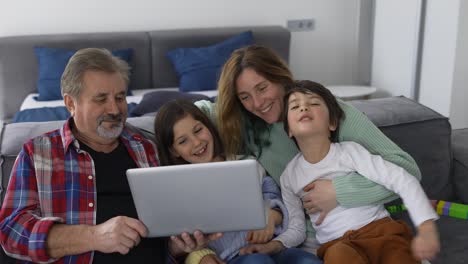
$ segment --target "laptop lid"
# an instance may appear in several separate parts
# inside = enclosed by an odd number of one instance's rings
[[[196,229],[206,233],[261,229],[266,226],[265,204],[263,200],[261,187],[262,183],[262,170],[256,160],[241,160],[235,161],[217,162],[132,169],[127,170],[127,177],[139,219],[145,224],[149,231],[149,237],[176,235],[186,232],[193,233]]]

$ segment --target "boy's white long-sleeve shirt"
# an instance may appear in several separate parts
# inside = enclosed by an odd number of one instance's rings
[[[289,163],[280,178],[283,200],[289,213],[289,224],[287,230],[275,239],[283,243],[284,247],[296,247],[306,239],[306,222],[302,204],[301,197],[305,194],[302,189],[311,182],[318,179],[332,179],[336,177],[346,175],[352,172],[356,172],[400,195],[404,202],[414,225],[418,226],[424,221],[438,218],[427,197],[417,179],[409,174],[402,168],[386,161],[377,155],[373,155],[360,145],[353,142],[331,143],[329,153],[320,162],[313,164],[307,161],[301,153],[297,154]],[[348,208],[337,205],[325,218],[321,225],[314,225],[320,213],[311,214],[310,217],[313,225],[317,232],[316,237],[321,244],[341,237],[347,230],[356,230],[376,220],[389,216],[383,205],[377,205]]]

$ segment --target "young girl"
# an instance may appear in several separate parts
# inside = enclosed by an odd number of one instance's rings
[[[160,164],[165,165],[222,161],[227,160],[217,131],[206,115],[191,102],[182,100],[175,100],[167,103],[160,108],[155,120],[156,141],[158,148]],[[192,253],[188,257],[185,263],[201,263],[211,257],[214,252],[223,260],[229,263],[322,263],[313,254],[297,249],[288,249],[274,256],[259,253],[253,254],[239,255],[241,249],[249,244],[258,243],[265,243],[271,240],[274,236],[282,232],[287,225],[287,217],[283,219],[283,215],[288,216],[281,199],[279,190],[272,178],[264,176],[262,187],[264,199],[270,201],[270,207],[267,226],[264,230],[231,232],[224,233],[223,237],[209,244],[210,249]]]
[[[284,97],[284,130],[296,142],[302,153],[297,154],[289,163],[280,178],[283,199],[289,213],[289,225],[287,230],[267,245],[259,246],[261,252],[274,252],[284,247],[298,246],[306,237],[305,220],[301,199],[304,194],[303,187],[319,178],[331,179],[356,172],[400,195],[409,210],[410,216],[417,229],[417,236],[411,242],[412,234],[405,222],[392,220],[382,205],[366,206],[347,208],[339,206],[332,210],[325,218],[319,217],[319,213],[310,213],[310,219],[317,232],[316,236],[321,245],[316,254],[327,263],[417,263],[423,259],[432,259],[439,250],[439,240],[434,220],[438,218],[418,181],[402,168],[384,160],[379,156],[370,154],[365,148],[354,142],[334,143],[338,129],[338,125],[343,113],[334,96],[322,85],[309,81],[297,81]]]

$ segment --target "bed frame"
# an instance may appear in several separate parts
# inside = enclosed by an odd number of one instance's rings
[[[146,89],[155,88],[178,87],[178,78],[170,62],[166,56],[167,51],[177,48],[199,47],[211,45],[247,30],[252,30],[254,35],[255,43],[268,46],[277,51],[284,60],[289,61],[290,31],[280,26],[254,26],[248,27],[202,28],[130,32],[117,32],[66,34],[0,37],[0,121],[9,121],[19,109],[22,102],[27,95],[36,92],[36,84],[38,72],[38,64],[33,47],[46,47],[70,49],[78,49],[88,47],[97,47],[110,49],[133,48],[134,54],[131,64],[132,70],[131,81],[132,85],[131,89]]]

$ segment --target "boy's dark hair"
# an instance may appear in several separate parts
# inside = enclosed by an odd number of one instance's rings
[[[314,93],[321,97],[325,103],[328,109],[329,113],[329,117],[330,123],[336,126],[336,131],[331,131],[330,138],[332,142],[338,142],[339,121],[346,116],[344,112],[339,105],[335,97],[329,90],[319,83],[307,80],[296,80],[292,86],[287,88],[287,92],[284,98],[284,108],[282,117],[284,129],[288,135],[289,133],[288,115],[289,109],[289,98],[293,93],[297,92],[305,94],[309,94]],[[297,145],[296,139],[292,137],[296,144]]]
[[[154,126],[155,136],[155,140],[159,156],[160,165],[164,166],[168,165],[184,164],[189,163],[181,158],[174,157],[170,151],[174,142],[174,125],[180,120],[187,116],[191,116],[195,120],[199,121],[208,128],[213,138],[214,145],[214,149],[213,153],[214,157],[221,157],[225,158],[224,148],[223,148],[219,134],[213,124],[205,114],[196,106],[191,101],[185,100],[180,100],[180,99],[165,103],[159,110],[155,118]]]

